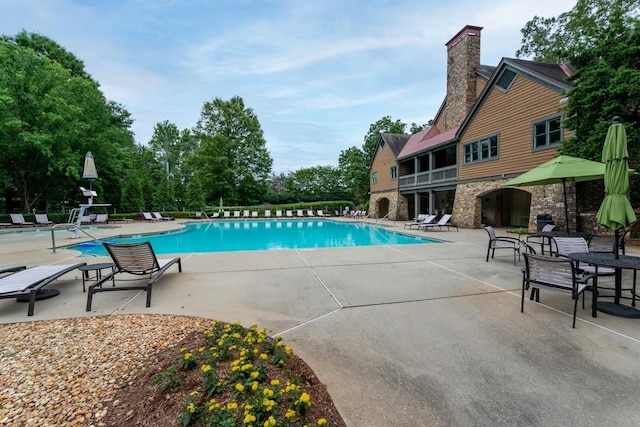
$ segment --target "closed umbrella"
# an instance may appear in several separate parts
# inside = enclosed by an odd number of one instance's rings
[[[605,186],[605,197],[596,216],[599,223],[615,231],[615,255],[619,254],[617,249],[619,230],[627,227],[637,219],[627,196],[629,189],[629,173],[627,139],[625,128],[616,116],[608,130],[602,154],[602,160],[605,164],[605,172],[604,176]]]
[[[568,208],[566,192],[566,182],[579,182],[600,179],[604,176],[606,166],[602,163],[565,155],[560,155],[506,182],[502,186],[530,186],[562,183],[563,187],[565,218],[567,233],[569,233],[569,227]]]

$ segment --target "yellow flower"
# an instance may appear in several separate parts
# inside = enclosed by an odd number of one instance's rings
[[[192,355],[192,353],[188,352],[183,354],[184,360],[188,360],[191,359]]]
[[[202,369],[201,367],[203,373],[206,373],[210,371],[211,370],[211,366],[206,364],[202,366]]]
[[[192,397],[196,397],[200,395],[199,394],[198,391],[194,390],[190,392],[190,396]]]
[[[259,385],[260,384],[256,381],[253,382],[251,387],[253,391],[257,390],[257,389]]]
[[[248,424],[248,423],[256,421],[256,417],[255,416],[251,414],[246,414],[243,421],[244,424]]]
[[[264,353],[262,353],[261,355],[260,353],[260,357],[262,360],[266,360],[268,359],[268,355]]]
[[[265,388],[263,391],[263,395],[268,397],[272,397],[274,394],[273,390],[269,389],[270,388]]]
[[[195,406],[196,405],[192,402],[187,405],[187,408],[190,413],[194,413],[196,409]]]
[[[253,371],[250,375],[252,379],[257,379],[259,375],[259,372],[257,371]]]
[[[205,348],[206,347],[200,347],[199,350],[199,352],[204,352]]]
[[[187,350],[186,348],[182,347],[181,349],[180,347],[180,352],[183,353]]]
[[[277,379],[273,379],[275,380],[271,380],[270,384],[273,386],[278,386],[280,383],[281,382]]]
[[[235,389],[240,392],[243,392],[244,391],[244,387],[241,383],[237,383],[235,386]]]
[[[326,425],[327,420],[323,418],[319,418],[317,422],[318,426],[322,426]]]
[[[252,364],[248,363],[249,364],[246,364],[241,367],[241,371],[245,371],[253,368]]]
[[[305,392],[304,391],[300,397],[300,401],[305,403],[309,403],[310,401],[310,395]]]
[[[273,416],[270,416],[264,423],[264,427],[266,427],[275,426],[277,422]]]
[[[238,408],[238,404],[236,402],[232,402],[227,404],[227,409],[232,410],[236,409]]]
[[[290,347],[288,346],[289,345],[285,346],[285,351],[287,354],[291,354],[291,352],[292,352]]]
[[[296,412],[292,409],[288,409],[285,415],[286,418],[293,418],[296,414]]]

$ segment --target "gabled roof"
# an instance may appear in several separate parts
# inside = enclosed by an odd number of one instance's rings
[[[436,126],[431,126],[421,131],[410,136],[409,139],[403,149],[397,157],[399,159],[415,155],[420,152],[430,150],[440,145],[451,142],[456,139],[457,127],[450,129],[444,132],[439,131]]]
[[[501,75],[503,70],[507,68],[519,74],[560,92],[565,92],[573,86],[566,80],[572,72],[571,68],[565,65],[544,63],[533,61],[508,58],[502,58],[495,71],[471,109],[469,113],[459,128],[458,137],[462,134],[492,90],[497,80]]]
[[[403,134],[381,133],[380,137],[390,148],[395,156],[397,157],[409,139],[409,135]]]

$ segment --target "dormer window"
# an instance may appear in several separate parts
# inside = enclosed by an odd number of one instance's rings
[[[509,69],[504,69],[500,76],[497,80],[495,86],[503,92],[507,92],[509,88],[513,82],[516,76],[515,72]]]

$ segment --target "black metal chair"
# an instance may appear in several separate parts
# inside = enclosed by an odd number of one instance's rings
[[[532,286],[532,290],[530,299],[539,302],[539,292],[540,286],[553,288],[570,293],[574,300],[573,323],[572,327],[575,328],[577,312],[578,299],[588,288],[587,281],[596,277],[593,275],[583,275],[577,270],[574,262],[568,258],[529,254],[525,253],[525,268],[523,268],[523,274],[521,304],[521,312],[524,312],[525,291]],[[596,317],[597,301],[597,283],[594,279],[593,286],[592,317]],[[583,310],[584,308],[584,295],[583,297]]]
[[[518,257],[518,261],[520,258],[520,251],[523,246],[524,242],[516,238],[508,237],[497,237],[494,229],[490,226],[484,226],[485,231],[489,234],[489,239],[486,257],[486,262],[488,262],[490,253],[493,260],[495,253],[495,249],[504,249],[513,251],[514,265],[516,265],[516,254]]]

